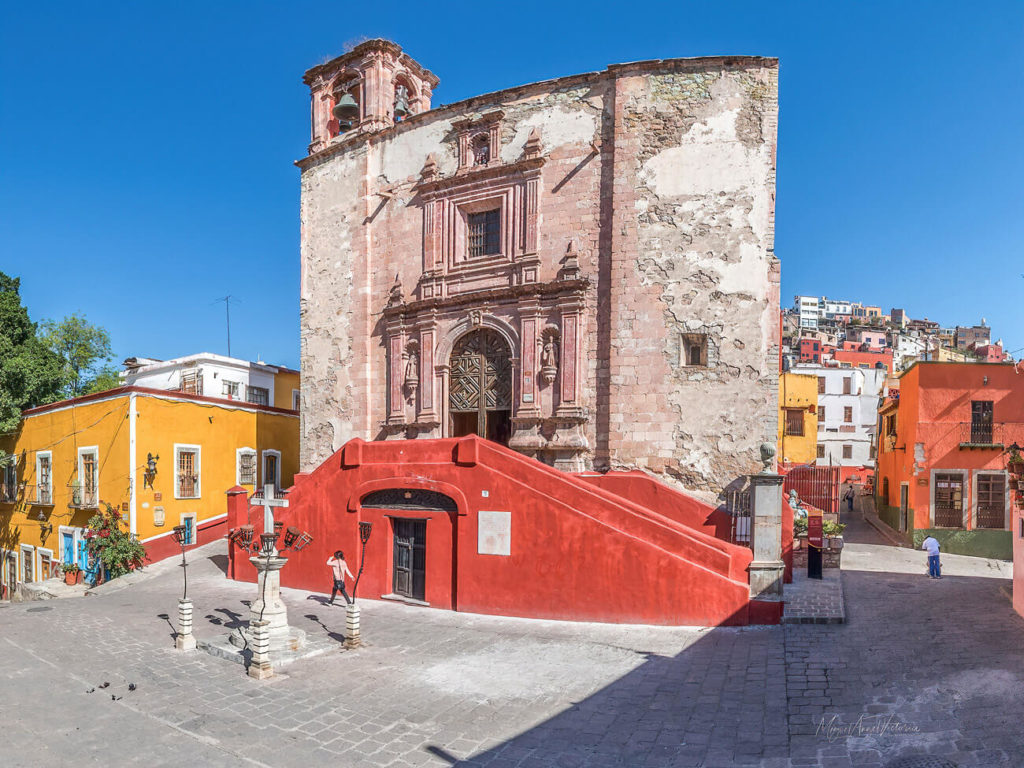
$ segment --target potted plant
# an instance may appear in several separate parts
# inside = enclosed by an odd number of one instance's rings
[[[81,505],[82,501],[81,483],[77,479],[71,483],[72,499],[72,505],[77,507]]]
[[[68,586],[76,584],[80,573],[81,569],[77,564],[71,563],[66,563],[62,565],[62,571],[65,582]]]
[[[1010,447],[1009,456],[1007,462],[1007,468],[1010,473],[1014,475],[1024,475],[1024,458],[1016,445]]]

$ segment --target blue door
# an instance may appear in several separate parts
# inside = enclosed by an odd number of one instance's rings
[[[190,517],[186,517],[183,521],[185,528],[185,544],[190,545],[195,543],[195,532],[194,528],[195,522],[194,518]]]
[[[74,534],[69,532],[64,532],[62,535],[62,563],[66,564],[70,564],[75,561]]]

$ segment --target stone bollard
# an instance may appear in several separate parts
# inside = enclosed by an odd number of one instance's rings
[[[248,670],[248,676],[260,680],[272,677],[274,673],[270,662],[269,651],[270,646],[269,629],[270,622],[266,620],[250,622],[250,630],[252,657]]]
[[[195,650],[197,647],[197,642],[192,632],[193,618],[193,607],[191,599],[179,599],[178,624],[178,632],[175,643],[177,649],[185,651]]]
[[[353,649],[357,648],[361,645],[360,628],[360,609],[354,602],[347,605],[346,610],[346,637],[344,645],[345,649]]]

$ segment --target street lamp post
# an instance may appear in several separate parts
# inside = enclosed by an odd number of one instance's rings
[[[355,601],[359,580],[363,571],[365,560],[365,548],[372,531],[372,522],[362,521],[359,525],[359,534],[361,545],[360,564],[353,587],[352,601],[346,607],[346,633],[345,648],[350,649],[358,648],[362,644],[360,633],[360,610]]]
[[[189,651],[196,649],[197,645],[195,638],[192,632],[193,610],[192,602],[187,596],[187,566],[185,548],[188,541],[187,529],[185,525],[174,526],[172,533],[173,540],[181,546],[182,556],[183,579],[184,583],[183,596],[178,602],[179,606],[178,617],[178,632],[175,643],[177,649]]]

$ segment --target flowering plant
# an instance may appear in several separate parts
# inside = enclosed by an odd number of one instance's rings
[[[142,566],[146,555],[145,548],[135,535],[128,532],[122,516],[118,510],[107,503],[103,503],[104,509],[92,517],[88,522],[85,536],[89,553],[97,559],[109,573],[111,578],[116,578]]]

